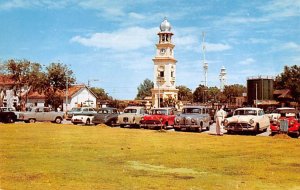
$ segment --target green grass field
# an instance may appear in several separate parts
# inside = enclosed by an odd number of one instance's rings
[[[61,125],[46,123],[29,124],[18,123],[14,124],[0,124],[0,190],[23,189],[127,189],[187,189],[191,190],[212,189],[300,189],[300,140],[288,138],[243,136],[238,135],[218,136],[198,133],[176,132],[160,132],[152,130],[112,128],[104,126],[91,127],[85,126]]]

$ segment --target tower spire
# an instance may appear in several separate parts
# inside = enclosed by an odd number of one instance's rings
[[[205,32],[202,32],[202,46],[203,60],[203,64],[204,78],[205,76],[204,80],[204,84],[206,88],[207,86],[207,77],[208,67],[208,63],[206,62],[205,55],[206,46],[205,45]]]

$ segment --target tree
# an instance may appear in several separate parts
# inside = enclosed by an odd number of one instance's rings
[[[177,86],[176,89],[180,90],[178,92],[178,100],[183,101],[192,101],[193,99],[193,94],[191,90],[192,89],[190,89],[187,87],[183,85],[179,85],[181,86]]]
[[[220,89],[219,89],[216,87],[209,87],[207,93],[207,100],[213,102],[219,102],[221,98],[221,93]]]
[[[152,94],[151,89],[155,88],[154,87],[154,83],[151,80],[147,79],[146,79],[142,82],[144,83],[141,83],[137,89],[138,91],[138,95],[137,93],[136,99],[143,99],[148,96],[151,96]]]
[[[232,102],[232,98],[242,96],[246,91],[246,87],[242,85],[238,84],[233,84],[235,85],[226,85],[224,88],[224,89],[223,93],[227,100],[227,102]]]
[[[205,98],[207,89],[205,86],[200,84],[195,90],[193,93],[193,101],[196,102],[205,102]]]
[[[275,77],[274,85],[275,89],[289,89],[291,92],[292,97],[296,100],[294,101],[300,102],[300,66],[294,65],[292,66],[284,66],[284,72]]]
[[[95,87],[90,88],[90,90],[96,95],[98,99],[103,100],[112,100],[112,97],[107,94],[109,93],[106,93],[104,89]]]
[[[46,103],[51,105],[55,108],[62,104],[63,100],[63,98],[59,92],[66,90],[67,85],[70,86],[68,85],[74,84],[76,80],[73,76],[73,71],[69,69],[67,65],[60,63],[52,63],[47,67],[46,68],[46,80],[47,78],[46,84],[48,87],[45,91],[46,99]]]

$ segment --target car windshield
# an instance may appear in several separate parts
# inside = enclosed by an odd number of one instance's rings
[[[112,110],[102,109],[104,110],[99,110],[98,113],[103,114],[107,114],[111,113]]]
[[[155,109],[151,110],[151,113],[149,114],[154,115],[167,115],[168,111],[167,113],[167,110],[159,109]]]
[[[126,109],[125,108],[124,113],[137,113],[137,109]]]
[[[257,111],[255,110],[236,110],[234,113],[234,115],[257,115]]]
[[[71,111],[81,111],[81,108],[72,108]]]
[[[183,113],[201,113],[201,109],[199,108],[184,108],[182,112]]]

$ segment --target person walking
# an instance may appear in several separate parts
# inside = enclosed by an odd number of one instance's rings
[[[224,106],[220,106],[222,107],[217,111],[215,117],[216,115],[216,135],[220,135],[219,136],[223,135],[223,132],[221,130],[223,127],[222,123],[225,118],[226,114],[226,112],[224,110]]]

